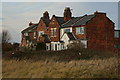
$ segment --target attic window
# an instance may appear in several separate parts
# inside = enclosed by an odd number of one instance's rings
[[[24,36],[28,36],[28,35],[27,31],[25,34],[24,32]]]

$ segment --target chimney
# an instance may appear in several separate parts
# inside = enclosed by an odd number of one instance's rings
[[[96,12],[93,13],[97,16],[106,16],[106,13],[96,11]]]
[[[30,21],[29,26],[33,25],[32,21],[31,23]]]
[[[67,6],[64,10],[64,22],[65,22],[71,19],[72,13],[71,14],[71,9],[68,7]]]
[[[48,11],[45,11],[43,14],[43,18],[45,19],[49,19],[49,15]]]

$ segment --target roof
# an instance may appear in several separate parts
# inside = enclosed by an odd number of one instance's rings
[[[45,35],[41,35],[44,37],[44,41],[47,43],[51,42],[51,41],[48,35],[44,34]]]
[[[73,34],[69,32],[70,33],[66,33],[69,39],[72,40],[76,40],[76,39]]]
[[[94,17],[96,16],[94,15],[87,15],[85,16],[73,24],[71,25],[73,26],[84,25]]]
[[[59,24],[60,25],[64,23],[64,17],[60,17],[53,15],[55,17]]]
[[[37,28],[38,24],[34,24],[29,27],[23,30],[22,33],[35,31]]]
[[[62,27],[66,27],[75,26],[84,25],[94,17],[96,15],[83,15],[85,16],[75,17],[73,18],[66,22],[67,23],[62,24]]]

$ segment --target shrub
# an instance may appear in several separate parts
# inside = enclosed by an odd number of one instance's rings
[[[76,50],[80,50],[84,48],[84,44],[79,41],[71,43],[68,45],[68,49],[71,49],[74,50],[72,49]]]
[[[2,43],[2,49],[3,53],[5,51],[10,51],[14,50],[13,45],[12,47],[11,43]]]
[[[42,43],[37,43],[36,49],[37,51],[40,50],[45,50],[46,48],[45,43],[41,42]]]

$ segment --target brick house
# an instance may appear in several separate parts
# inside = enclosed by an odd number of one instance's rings
[[[67,49],[69,44],[74,42],[79,41],[84,44],[85,48],[89,48],[105,50],[114,50],[116,43],[119,47],[120,43],[116,42],[119,40],[120,40],[120,37],[116,38],[114,38],[114,23],[106,16],[106,13],[99,12],[97,11],[94,13],[90,15],[86,15],[78,17],[72,17],[72,15],[71,11],[69,7],[66,7],[63,14],[65,16],[61,17],[60,17],[53,15],[51,19],[49,19],[49,13],[46,11],[47,12],[43,13],[43,16],[37,24],[29,23],[29,27],[26,29],[22,31],[22,39],[21,46],[24,46],[29,47],[34,44],[34,47],[38,42],[42,42],[46,43],[46,50],[60,50]],[[116,32],[119,32],[120,33],[119,31],[115,32],[119,37],[118,33]]]

